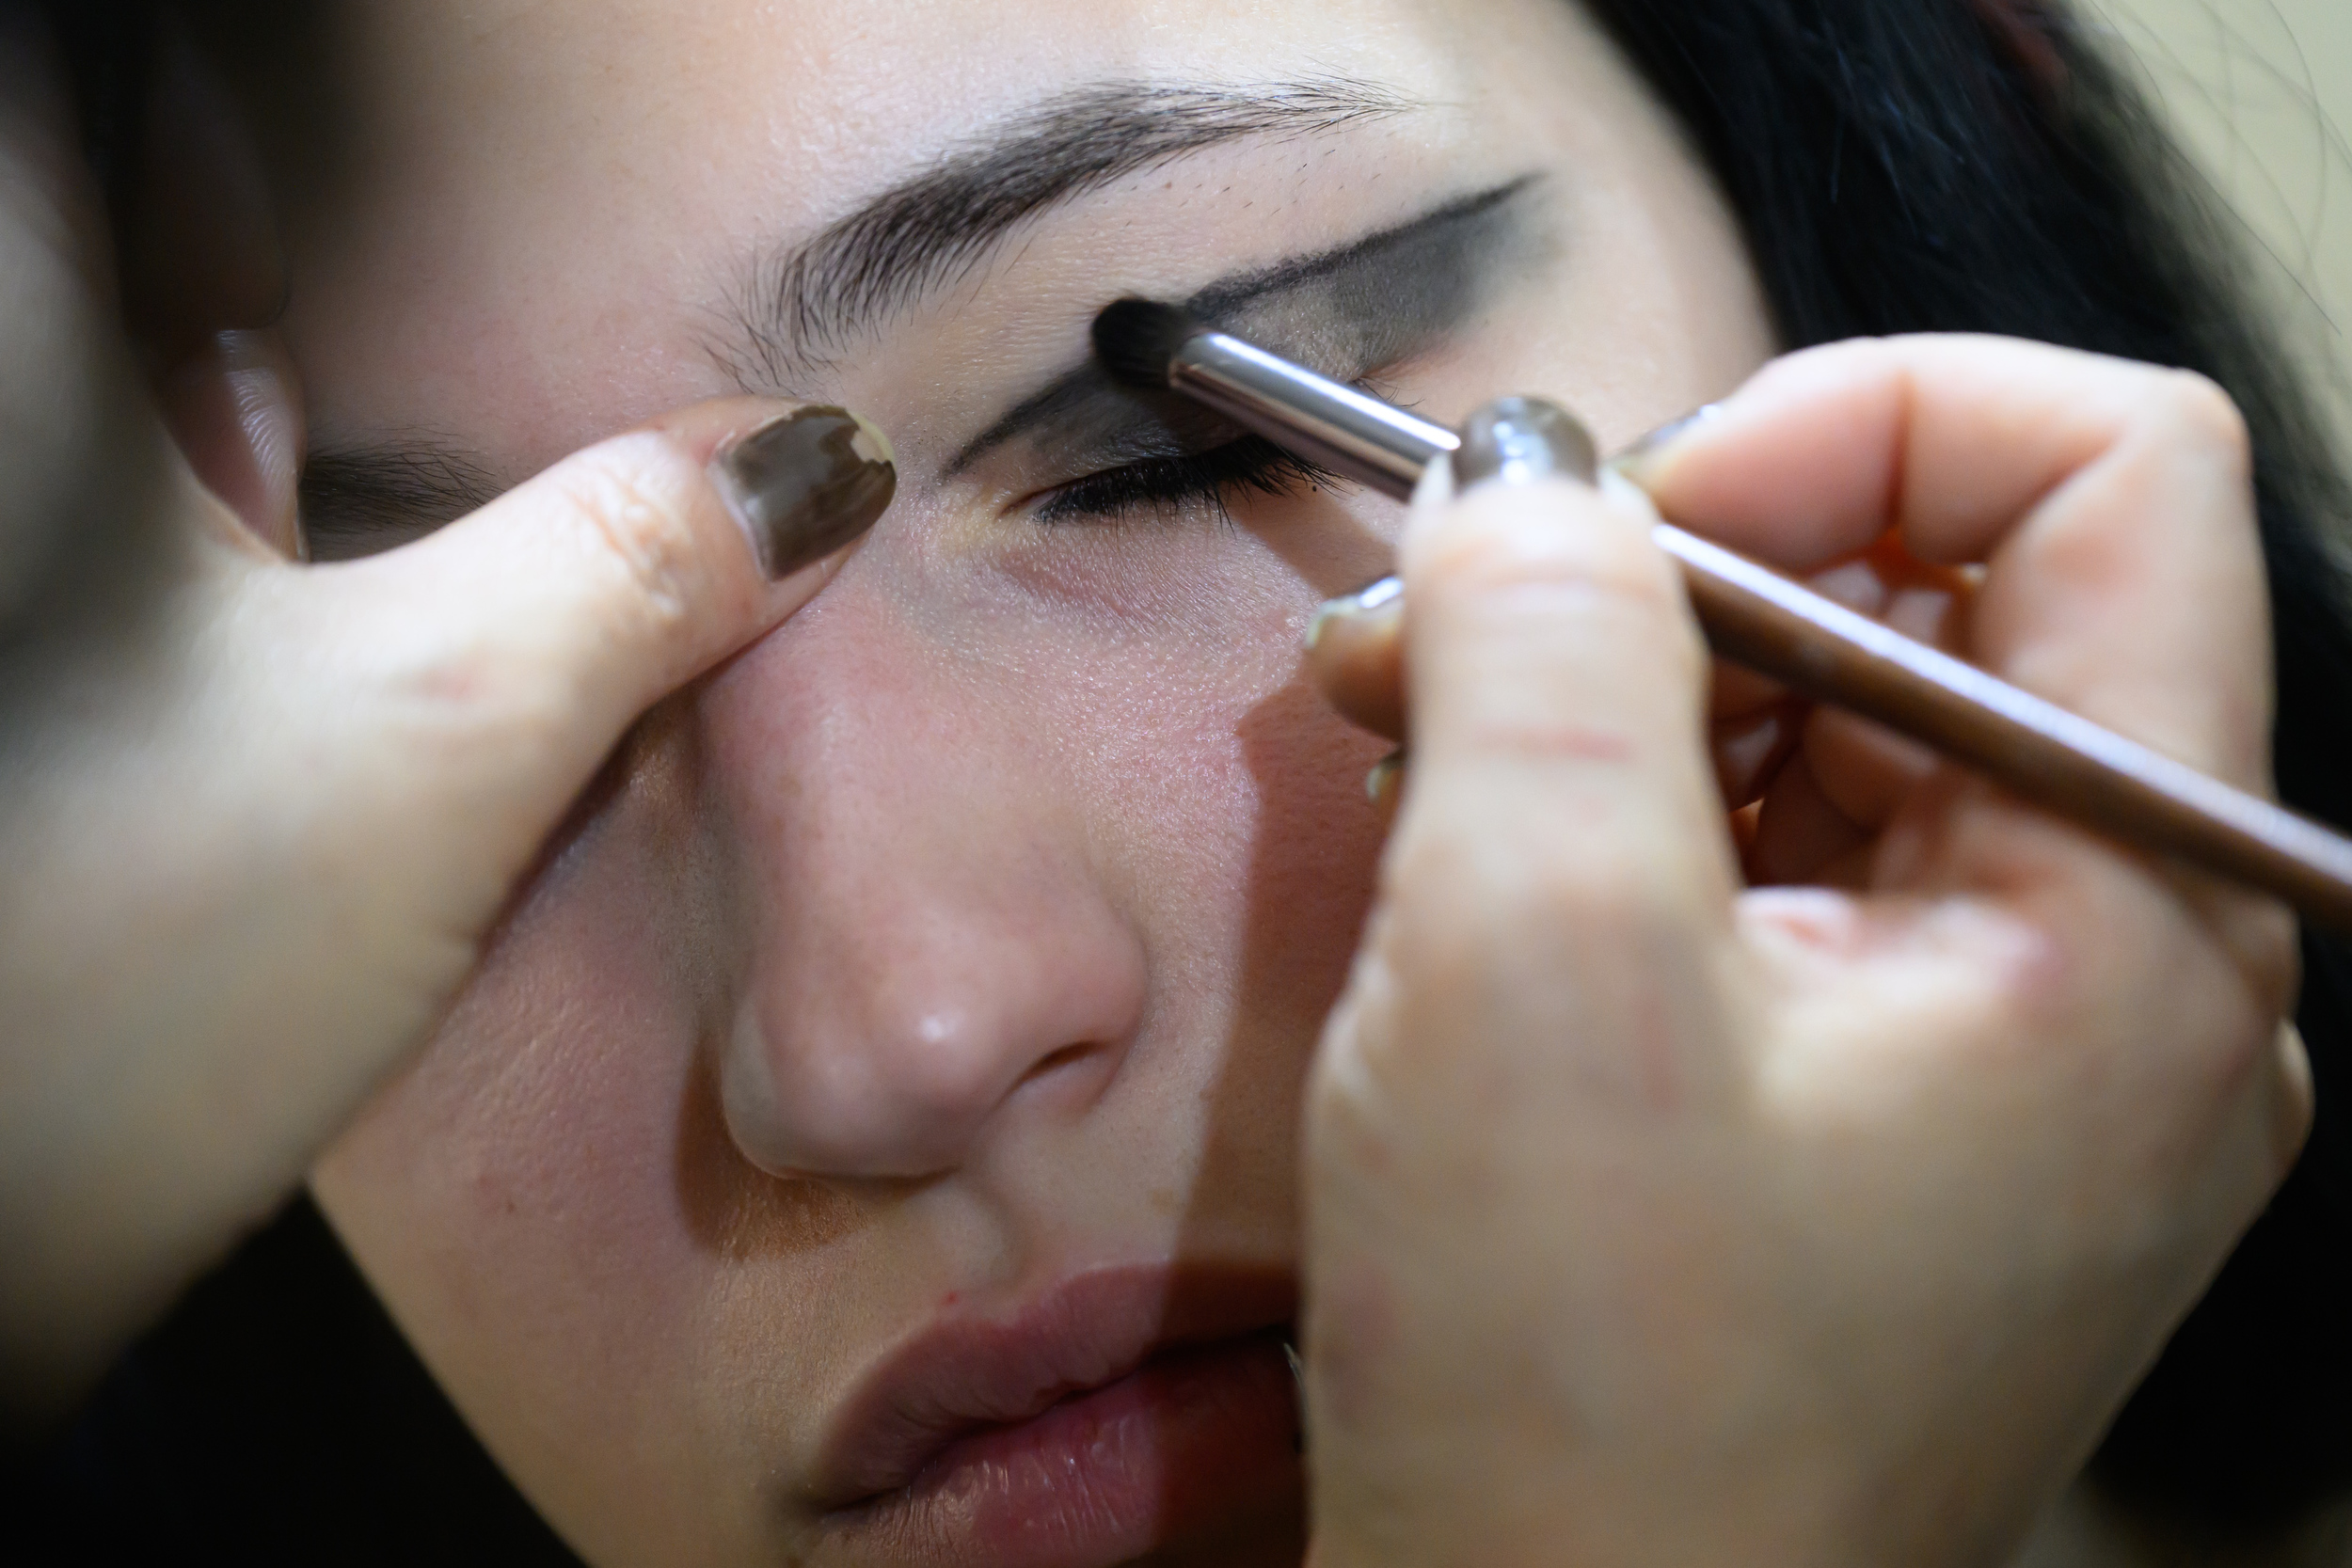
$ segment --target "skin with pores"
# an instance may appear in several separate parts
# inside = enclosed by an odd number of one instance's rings
[[[337,54],[359,159],[290,220],[294,302],[286,323],[323,459],[431,438],[499,485],[645,413],[734,388],[744,280],[877,198],[1078,89],[1148,80],[1261,98],[1335,78],[1376,87],[1397,108],[1209,145],[1042,210],[952,276],[773,389],[846,404],[889,430],[900,462],[898,503],[814,608],[647,720],[422,1058],[380,1096],[317,1169],[319,1197],[419,1350],[528,1497],[593,1560],[908,1560],[910,1540],[830,1528],[810,1497],[823,1426],[864,1371],[945,1310],[1009,1307],[1089,1270],[1178,1261],[1286,1282],[1295,1259],[1295,1128],[1307,1055],[1354,943],[1379,831],[1359,782],[1379,748],[1327,713],[1298,674],[1298,632],[1316,602],[1384,569],[1395,508],[1328,490],[1041,524],[1042,499],[1105,463],[1014,443],[944,472],[991,422],[1081,362],[1090,311],[1120,293],[1172,296],[1336,249],[1512,181],[1512,233],[1472,309],[1397,363],[1341,365],[1446,420],[1502,388],[1562,396],[1613,446],[1738,384],[1772,348],[1729,215],[1672,130],[1569,7],[1510,0],[1470,8],[761,8],[686,30],[642,8],[361,7]],[[1289,1474],[1185,1523],[1204,1561],[1294,1560],[1297,1504]]]

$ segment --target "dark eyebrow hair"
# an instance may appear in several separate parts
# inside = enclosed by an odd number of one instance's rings
[[[736,344],[713,344],[714,356],[746,387],[787,388],[816,372],[889,311],[969,274],[1023,222],[1059,203],[1195,151],[1247,137],[1310,137],[1359,120],[1402,114],[1415,102],[1375,83],[1335,76],[1252,87],[1172,86],[1136,82],[1104,83],[1052,97],[977,144],[948,154],[933,169],[890,189],[801,245],[759,257],[732,313]]]
[[[421,537],[476,510],[504,492],[488,465],[453,444],[431,436],[395,437],[377,445],[317,451],[307,459],[299,482],[301,529],[312,560],[345,560],[378,553]]]

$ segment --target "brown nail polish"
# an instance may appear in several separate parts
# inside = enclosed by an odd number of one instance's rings
[[[1507,397],[1489,402],[1475,412],[1462,429],[1462,444],[1451,459],[1456,486],[1463,491],[1491,481],[1521,485],[1551,478],[1568,479],[1589,484],[1597,477],[1597,451],[1589,431],[1566,410],[1541,398]]]
[[[1644,470],[1656,456],[1686,433],[1719,417],[1722,412],[1721,404],[1710,404],[1661,425],[1641,436],[1610,461],[1609,467],[1638,483]]]
[[[813,404],[799,407],[735,440],[712,461],[712,473],[753,543],[767,577],[777,580],[824,557],[862,535],[886,509],[896,490],[895,457],[886,436],[876,427],[842,407]]]
[[[1404,590],[1401,579],[1391,574],[1379,578],[1359,590],[1324,601],[1306,628],[1305,646],[1314,648],[1329,626],[1336,620],[1364,614],[1380,610],[1398,598]]]
[[[1389,576],[1353,594],[1326,602],[1310,626],[1305,664],[1315,685],[1336,712],[1359,726],[1391,738],[1402,738],[1406,732],[1403,656],[1405,600],[1402,580]]]

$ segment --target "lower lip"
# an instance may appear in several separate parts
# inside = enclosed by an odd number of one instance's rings
[[[965,1435],[939,1453],[907,1488],[835,1515],[846,1555],[896,1563],[957,1563],[980,1568],[1100,1568],[1190,1540],[1232,1539],[1237,1559],[1248,1535],[1299,1539],[1302,1490],[1294,1382],[1279,1338],[1268,1335],[1169,1352],[1115,1383],[1057,1405],[1027,1421]]]

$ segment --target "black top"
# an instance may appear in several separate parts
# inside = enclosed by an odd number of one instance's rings
[[[0,1479],[9,1526],[0,1558],[24,1565],[214,1560],[252,1564],[448,1565],[452,1568],[579,1568],[578,1561],[505,1480],[404,1340],[313,1205],[304,1196],[247,1243],[126,1356],[78,1417],[30,1466]]]

